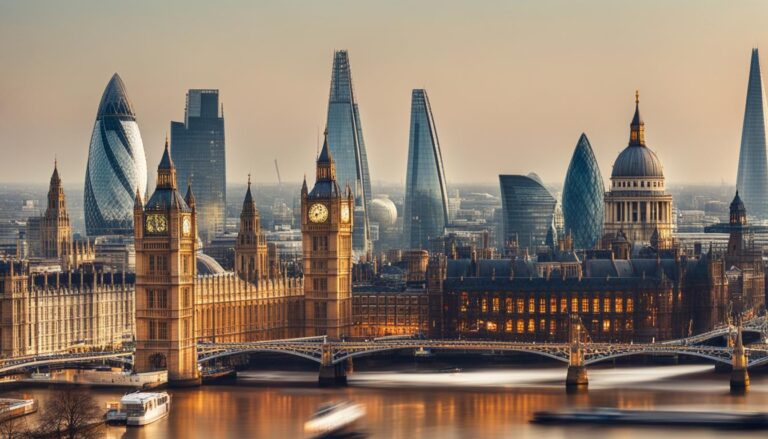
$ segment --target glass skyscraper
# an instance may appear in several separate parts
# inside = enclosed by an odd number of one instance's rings
[[[545,245],[547,234],[553,227],[556,200],[548,190],[537,180],[528,176],[516,175],[499,175],[502,201],[503,242],[517,241],[520,249],[528,248],[533,254],[539,246]]]
[[[133,109],[127,95],[125,86],[118,74],[114,74],[107,86],[102,96],[92,134],[86,171],[84,193],[84,208],[86,231],[89,236],[112,235],[133,235],[133,205],[137,189],[142,195],[146,193],[147,181],[146,160],[142,140]]]
[[[572,233],[574,247],[578,249],[592,249],[601,237],[604,219],[604,183],[593,151],[586,134],[582,134],[578,141],[569,165],[562,192],[562,206],[564,221],[564,233]]]
[[[755,47],[752,51],[742,135],[737,181],[737,188],[750,215],[760,218],[768,218],[768,159],[766,155],[766,102],[759,62],[758,51]]]
[[[371,186],[366,152],[357,102],[354,93],[347,50],[339,50],[334,54],[327,120],[328,144],[336,163],[337,181],[343,186],[347,184],[352,188],[355,198],[353,242],[353,249],[357,255],[366,253],[369,249],[370,237],[368,214],[371,198]]]
[[[191,183],[196,199],[196,207],[198,214],[198,236],[205,242],[210,242],[216,234],[224,233],[226,217],[226,172],[224,118],[219,105],[219,90],[193,89],[188,91],[187,96],[184,122],[171,122],[171,155],[177,171],[178,181],[182,184]]]
[[[429,249],[429,239],[442,236],[448,219],[447,200],[447,191],[442,156],[436,129],[426,90],[416,89],[412,91],[410,133],[404,214],[404,230],[405,244],[413,249]]]

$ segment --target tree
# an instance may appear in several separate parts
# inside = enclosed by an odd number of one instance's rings
[[[18,439],[26,437],[28,434],[24,417],[13,417],[7,416],[0,420],[0,438],[5,439]]]
[[[87,439],[99,437],[103,412],[102,414],[93,397],[85,389],[68,386],[56,391],[46,405],[42,415],[37,434],[51,437],[73,439]]]

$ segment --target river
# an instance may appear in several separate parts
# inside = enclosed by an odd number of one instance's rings
[[[318,405],[326,401],[345,399],[362,403],[367,407],[367,416],[352,437],[387,438],[553,438],[663,438],[671,436],[670,429],[542,426],[530,424],[529,420],[535,411],[555,408],[600,406],[647,409],[754,411],[768,411],[768,374],[753,374],[751,390],[745,395],[733,396],[728,391],[728,374],[714,373],[711,365],[627,366],[589,369],[590,391],[567,395],[563,388],[565,369],[561,367],[528,365],[524,367],[467,368],[457,373],[442,373],[411,368],[356,372],[349,376],[350,386],[343,388],[320,389],[315,386],[316,373],[297,371],[243,371],[234,383],[187,389],[170,389],[174,400],[170,417],[141,428],[107,427],[106,438],[303,438],[302,425]],[[765,432],[722,431],[703,429],[674,429],[675,438],[765,438]],[[23,396],[39,398],[43,410],[52,390],[46,387],[1,392],[2,396],[13,397]],[[94,389],[93,394],[101,406],[122,396],[121,390]],[[26,422],[34,422],[35,414]]]

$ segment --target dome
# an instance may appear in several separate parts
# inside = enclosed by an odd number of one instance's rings
[[[646,177],[657,178],[662,178],[664,177],[661,163],[656,154],[650,149],[644,145],[630,145],[623,150],[614,163],[611,178],[642,178]]]
[[[196,266],[198,275],[213,275],[222,274],[226,272],[217,261],[210,256],[205,254],[201,252],[197,252],[196,257]]]
[[[380,197],[372,200],[371,204],[369,217],[372,222],[378,223],[383,226],[390,226],[394,225],[397,219],[397,209],[394,203],[391,199],[384,197]]]

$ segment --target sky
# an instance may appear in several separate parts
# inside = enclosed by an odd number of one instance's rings
[[[228,182],[244,182],[250,171],[255,182],[276,183],[273,160],[278,160],[283,181],[300,181],[305,174],[313,176],[318,134],[325,124],[333,50],[348,49],[372,178],[376,182],[404,183],[407,158],[411,89],[428,89],[449,183],[498,182],[497,175],[536,172],[548,183],[561,183],[580,133],[588,134],[605,180],[617,155],[627,144],[636,88],[639,92],[648,143],[661,158],[668,183],[735,183],[751,47],[766,46],[760,60],[768,70],[768,2],[687,0],[665,1],[437,1],[289,0],[277,1],[181,1],[0,1],[0,182],[47,183],[55,156],[65,183],[82,182],[95,115],[102,92],[114,72],[121,74],[136,112],[152,181],[171,120],[183,120],[186,90],[190,88],[219,88],[225,114]]]

